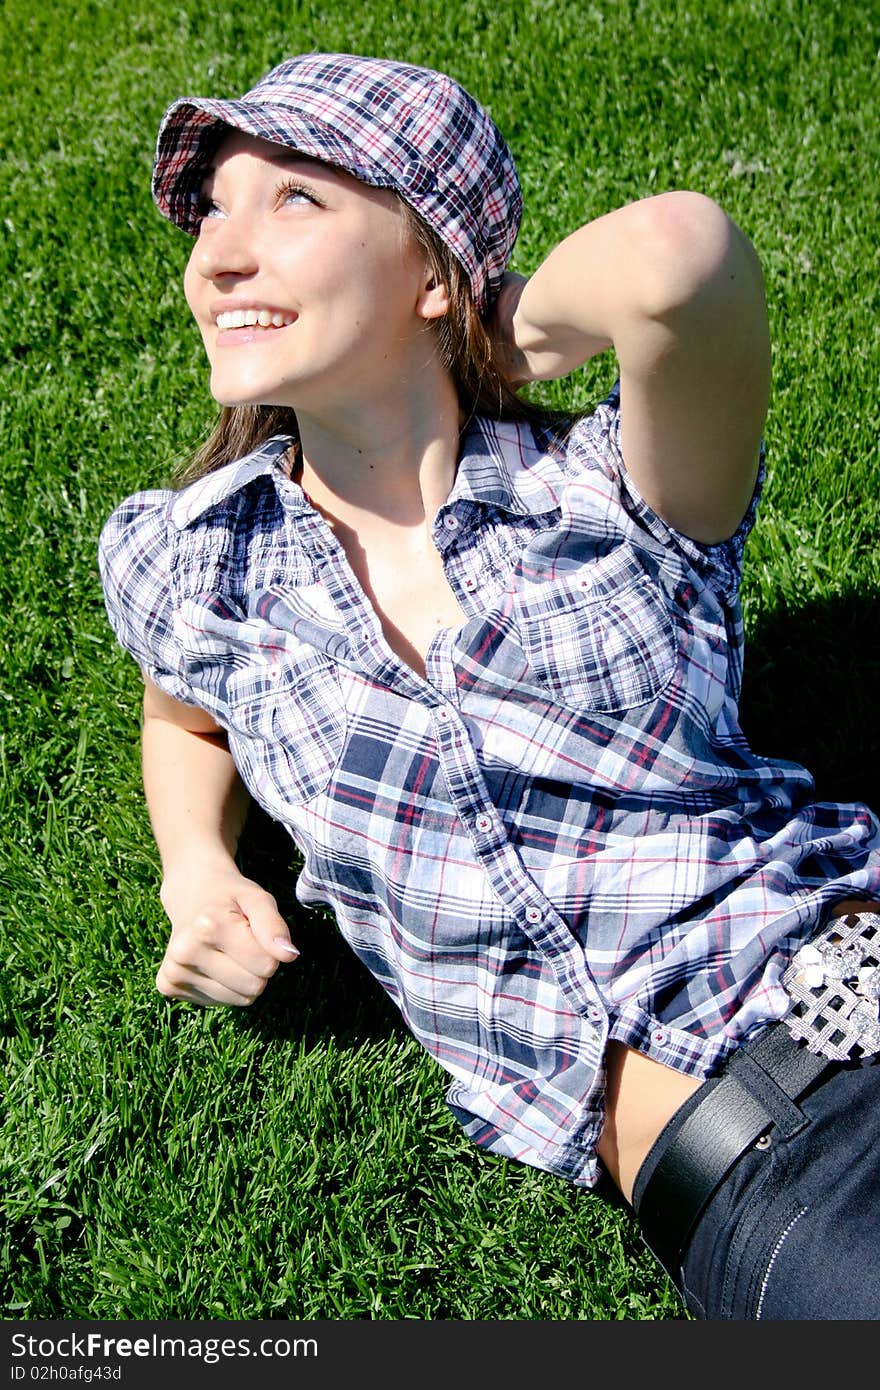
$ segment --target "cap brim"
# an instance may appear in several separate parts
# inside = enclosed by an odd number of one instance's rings
[[[289,105],[182,97],[168,108],[160,125],[152,178],[152,196],[161,213],[192,236],[199,228],[201,187],[221,138],[231,128],[340,167],[372,186],[388,186],[390,180],[349,141],[315,117],[305,117]]]

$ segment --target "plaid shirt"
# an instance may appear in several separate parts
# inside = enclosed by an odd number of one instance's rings
[[[603,1121],[603,1051],[611,1037],[689,1075],[710,1075],[736,1046],[789,1007],[780,980],[786,964],[830,904],[845,897],[880,897],[880,826],[865,806],[813,803],[811,778],[799,765],[754,755],[737,725],[743,630],[737,597],[742,551],[756,503],[731,541],[706,547],[675,533],[641,501],[622,465],[617,391],[564,437],[537,437],[529,427],[476,419],[467,433],[453,490],[433,523],[433,536],[467,620],[434,638],[423,681],[394,655],[330,528],[288,476],[283,436],[179,492],[143,492],[119,506],[102,534],[101,565],[109,616],[119,639],[163,691],[207,710],[225,730],[240,773],[257,801],[288,828],[304,858],[296,892],[304,904],[329,903],[346,939],[400,1007],[408,1026],[452,1077],[447,1101],[473,1140],[487,1148],[591,1186],[598,1176],[595,1146]]]

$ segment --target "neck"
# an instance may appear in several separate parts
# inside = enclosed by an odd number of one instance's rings
[[[302,485],[316,506],[332,518],[355,526],[373,519],[407,527],[431,521],[450,492],[454,479],[459,447],[460,414],[455,387],[445,374],[440,380],[426,372],[426,380],[414,388],[390,387],[384,396],[371,393],[370,398],[335,404],[332,414],[318,414],[296,409],[302,449]]]

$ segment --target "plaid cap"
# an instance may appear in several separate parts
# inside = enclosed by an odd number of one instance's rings
[[[308,54],[284,60],[239,100],[180,98],[167,109],[160,126],[152,183],[153,197],[161,213],[192,235],[198,231],[201,182],[219,141],[229,126],[343,168],[365,183],[394,190],[411,205],[451,249],[468,274],[477,308],[485,309],[497,293],[517,235],[522,207],[520,186],[511,153],[488,113],[454,80],[436,71],[397,62],[345,54]]]

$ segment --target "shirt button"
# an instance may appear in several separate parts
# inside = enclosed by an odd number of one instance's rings
[[[268,670],[268,675],[273,679],[277,677],[279,673],[280,669],[279,665],[274,663],[269,665]]]
[[[371,631],[369,627],[363,626],[360,634],[362,642],[369,643],[371,639]]]
[[[456,532],[459,528],[459,522],[457,518],[450,513],[445,516],[443,520],[443,525],[446,530],[450,532]]]
[[[444,723],[447,722],[450,716],[448,708],[444,706],[439,706],[436,711],[436,716],[437,720]]]
[[[475,817],[475,826],[480,833],[485,833],[492,829],[493,822],[492,817],[486,813],[481,813]]]
[[[651,1038],[654,1043],[659,1046],[665,1045],[669,1040],[669,1034],[667,1030],[661,1027],[659,1027],[652,1030],[651,1034]]]
[[[477,581],[475,577],[471,576],[466,576],[463,581],[463,588],[469,592],[473,592],[477,586]]]
[[[579,582],[579,586],[585,591],[590,591],[593,587],[593,582],[589,577],[584,577]]]
[[[590,1004],[587,1009],[587,1017],[591,1022],[596,1023],[600,1021],[602,1016],[602,1012],[596,1004]]]
[[[543,914],[539,908],[535,907],[529,907],[526,911],[525,916],[527,921],[531,924],[538,924],[542,919]]]

